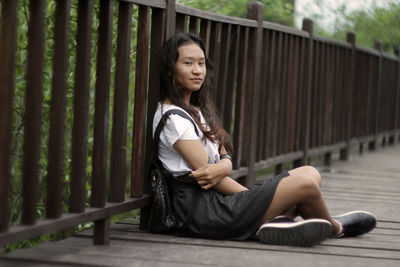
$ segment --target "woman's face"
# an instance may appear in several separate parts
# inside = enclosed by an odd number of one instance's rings
[[[197,44],[193,43],[189,43],[181,46],[178,49],[179,56],[175,64],[175,82],[184,88],[187,92],[191,92],[198,91],[201,87],[203,83],[206,76],[206,61],[205,56],[203,51]]]

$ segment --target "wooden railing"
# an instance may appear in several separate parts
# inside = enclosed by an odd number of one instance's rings
[[[293,162],[293,167],[308,164],[311,156],[325,156],[325,162],[329,164],[333,152],[340,151],[340,159],[347,159],[352,144],[369,144],[369,149],[374,149],[379,139],[384,144],[398,142],[400,123],[400,62],[398,48],[393,55],[382,52],[378,41],[374,50],[356,46],[354,34],[348,33],[348,42],[340,42],[313,35],[313,21],[304,19],[303,31],[263,21],[263,6],[259,3],[250,3],[248,7],[248,20],[214,14],[176,4],[174,0],[148,0],[100,1],[94,12],[93,0],[77,0],[78,21],[70,21],[71,0],[56,0],[54,41],[52,53],[51,88],[43,88],[43,62],[46,49],[45,0],[30,0],[26,73],[23,133],[22,196],[23,200],[22,215],[19,226],[11,226],[9,222],[9,208],[10,181],[15,178],[11,173],[11,141],[15,138],[13,96],[15,92],[15,64],[17,41],[17,0],[5,0],[1,2],[0,90],[0,245],[53,232],[87,222],[94,222],[94,244],[109,244],[109,217],[141,207],[141,226],[145,229],[151,197],[145,175],[146,163],[151,156],[151,122],[159,94],[158,52],[164,40],[179,31],[188,31],[199,34],[207,44],[208,55],[215,65],[214,80],[215,89],[212,93],[226,129],[230,131],[235,148],[233,177],[246,184],[253,184],[257,171],[274,166],[277,173],[281,171],[285,162]],[[39,169],[40,152],[43,144],[42,120],[43,93],[51,91],[47,159],[45,169]],[[38,197],[46,199],[46,218],[37,220],[36,209]],[[72,104],[68,100],[67,76],[71,76],[71,71],[74,75]],[[69,188],[68,212],[62,212],[62,190]],[[37,187],[44,172],[47,191],[43,192]],[[98,24],[96,41],[91,38],[94,19]],[[72,127],[66,122],[67,110],[73,110]],[[91,62],[96,62],[95,81],[91,79]],[[69,64],[70,55],[75,55],[75,64],[72,69]],[[129,197],[125,194],[128,176],[130,187]],[[67,137],[72,145],[68,152],[65,144]],[[91,157],[91,170],[87,174],[89,153]],[[76,30],[76,36],[71,36],[72,25]],[[117,30],[113,30],[114,20],[118,23]],[[74,38],[75,42],[71,48],[69,40]],[[88,113],[94,105],[93,117]],[[112,42],[116,36],[115,53]],[[67,185],[65,175],[71,176]],[[126,119],[133,112],[133,120]],[[112,114],[108,111],[112,103]],[[92,57],[93,50],[98,54]]]

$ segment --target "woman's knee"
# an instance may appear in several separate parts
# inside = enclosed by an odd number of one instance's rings
[[[290,171],[289,170],[289,174],[292,176],[303,176],[312,178],[319,186],[321,186],[322,180],[321,174],[319,172],[315,167],[311,166],[304,166],[297,168]]]
[[[320,187],[316,180],[312,178],[309,176],[297,176],[296,179],[298,182],[298,188],[299,192],[303,197],[304,200],[311,199],[315,199],[320,197],[321,195]]]

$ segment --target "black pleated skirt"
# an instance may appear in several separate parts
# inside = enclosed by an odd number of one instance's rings
[[[181,227],[177,229],[177,234],[182,235],[214,239],[219,239],[242,240],[253,238],[255,233],[260,225],[262,219],[271,203],[278,184],[285,177],[289,176],[288,171],[266,180],[262,183],[253,185],[248,190],[226,196],[214,190],[204,190],[195,183],[189,184],[176,181],[172,181],[169,185],[173,198],[173,205],[177,219],[180,223]]]

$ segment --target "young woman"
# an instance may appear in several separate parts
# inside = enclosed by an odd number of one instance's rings
[[[192,118],[194,123],[178,115],[171,115],[163,122],[165,125],[160,135],[159,151],[158,155],[164,167],[175,177],[185,177],[188,182],[182,182],[182,179],[175,179],[168,184],[173,194],[173,205],[179,222],[178,233],[191,236],[219,239],[229,239],[242,240],[257,237],[262,243],[303,246],[310,246],[318,244],[329,237],[361,235],[370,231],[375,227],[376,220],[370,213],[359,211],[346,214],[333,218],[329,213],[320,192],[321,176],[315,168],[306,166],[291,170],[259,184],[246,188],[229,177],[232,170],[231,158],[232,146],[227,132],[223,129],[212,104],[207,95],[211,88],[209,79],[212,66],[206,56],[204,44],[200,38],[191,34],[180,33],[170,39],[165,43],[161,53],[161,98],[153,120],[153,134],[164,113],[171,109],[179,109],[185,112]],[[304,219],[299,221],[293,221],[299,215]]]

